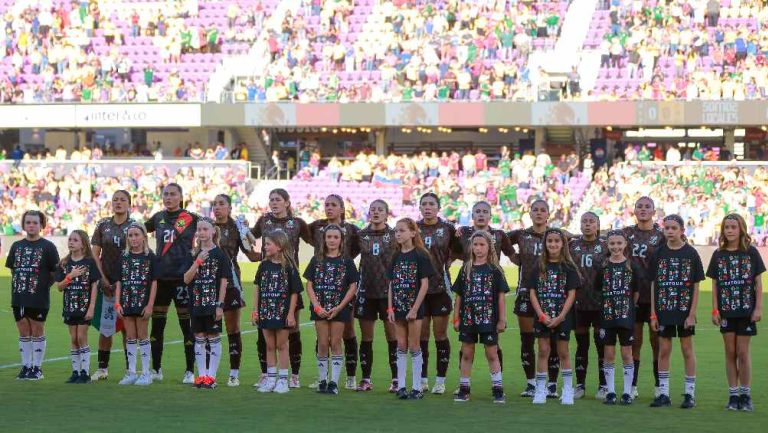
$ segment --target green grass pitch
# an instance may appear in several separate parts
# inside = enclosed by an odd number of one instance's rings
[[[301,376],[302,388],[283,395],[257,393],[251,386],[258,378],[255,329],[247,322],[250,309],[244,310],[242,329],[246,332],[240,388],[227,388],[228,358],[224,355],[219,372],[220,387],[213,391],[199,390],[180,383],[183,372],[183,354],[175,313],[169,315],[164,356],[164,381],[146,388],[117,386],[122,373],[122,353],[113,353],[109,381],[86,385],[68,385],[64,383],[69,374],[69,342],[67,330],[60,317],[61,295],[52,289],[52,306],[46,329],[48,341],[44,380],[38,383],[13,380],[18,370],[17,333],[11,314],[8,271],[4,268],[0,276],[0,349],[0,432],[35,431],[122,432],[148,431],[307,432],[477,432],[515,430],[546,432],[604,431],[631,432],[682,429],[695,432],[740,431],[761,431],[768,421],[768,378],[764,373],[768,353],[763,327],[752,343],[754,413],[724,411],[727,396],[722,339],[716,327],[710,323],[711,297],[709,282],[703,284],[698,314],[699,321],[695,341],[697,360],[697,407],[689,412],[677,408],[683,388],[683,367],[679,348],[675,348],[672,363],[672,408],[652,409],[648,407],[653,393],[650,346],[644,346],[640,380],[640,397],[632,407],[607,407],[594,399],[598,363],[592,350],[587,381],[587,396],[572,407],[562,407],[553,400],[541,407],[534,407],[529,400],[517,396],[524,384],[519,358],[519,339],[510,296],[507,311],[510,328],[500,339],[505,355],[504,383],[507,394],[507,405],[492,405],[487,364],[482,356],[476,356],[471,402],[453,403],[451,393],[458,381],[457,366],[458,347],[457,334],[451,330],[452,356],[447,382],[448,392],[441,396],[427,395],[423,401],[398,401],[386,391],[390,381],[382,328],[377,329],[374,352],[374,391],[365,394],[342,390],[340,396],[317,395],[305,386],[315,378],[316,369],[313,352],[315,333],[306,313],[301,320],[304,355]],[[255,264],[244,264],[243,273],[249,281],[255,273]],[[434,348],[431,344],[429,378],[434,378]],[[92,330],[89,336],[90,347],[96,352],[97,334]],[[617,389],[621,389],[622,373],[617,368]],[[516,269],[509,269],[509,281],[513,283]],[[575,350],[575,339],[571,340],[571,357]]]

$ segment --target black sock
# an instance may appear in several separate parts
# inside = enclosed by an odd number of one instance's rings
[[[587,371],[589,362],[589,356],[590,340],[589,335],[585,333],[586,334],[576,334],[577,345],[575,357],[575,367],[576,383],[579,385],[584,385],[586,380]]]
[[[362,379],[370,379],[372,370],[373,360],[373,345],[372,341],[361,341],[359,349],[359,357],[362,374]]]
[[[501,371],[503,371],[503,356],[501,346],[497,344],[497,354],[499,361],[500,372]]]
[[[558,345],[558,339],[554,335],[550,337],[550,346],[551,350],[548,362],[548,378],[551,383],[557,382],[559,374],[559,368],[560,370],[558,351],[557,349]]]
[[[343,339],[345,355],[345,365],[346,369],[347,377],[354,377],[356,374],[357,364],[358,344],[356,336],[351,338],[345,338]]]
[[[267,372],[266,351],[266,343],[265,338],[262,331],[259,329],[257,340],[257,350],[261,373],[266,374]]]
[[[150,336],[152,359],[152,370],[158,370],[161,368],[161,364],[163,352],[164,332],[167,320],[167,313],[153,313],[151,320],[152,323]]]
[[[659,373],[658,360],[654,358],[653,365],[653,369],[655,384],[656,388],[660,386],[659,377]]]
[[[429,340],[420,340],[420,344],[422,355],[422,365],[421,378],[428,378],[428,371],[429,349]]]
[[[230,368],[233,369],[239,370],[240,368],[242,352],[242,341],[241,334],[238,332],[232,334],[228,334],[228,341],[230,361]]]
[[[520,332],[521,346],[521,363],[527,380],[532,380],[535,378],[536,368],[534,348],[535,342],[535,337],[533,332]]]
[[[604,371],[603,369],[604,365],[604,350],[605,346],[599,340],[598,332],[594,332],[594,341],[596,348],[598,359],[598,365],[599,373],[598,371],[599,381],[599,385],[605,387],[606,385],[606,381]]]
[[[179,324],[183,335],[186,366],[186,371],[194,372],[195,355],[194,354],[194,336],[191,329],[190,313],[183,313],[178,315]]]
[[[637,387],[639,369],[640,365],[640,361],[641,360],[638,359],[634,360],[634,374],[632,384],[632,386]]]
[[[392,380],[397,378],[397,341],[387,341],[388,351],[388,357]]]
[[[451,349],[449,340],[445,339],[447,340],[435,341],[437,361],[436,359],[437,369],[437,376],[445,378],[449,367]]]
[[[98,364],[98,368],[101,369],[107,369],[109,364],[110,356],[110,351],[106,350],[98,350],[97,354]]]
[[[289,354],[291,370],[292,374],[298,375],[300,370],[302,355],[302,345],[301,336],[299,332],[289,333]]]

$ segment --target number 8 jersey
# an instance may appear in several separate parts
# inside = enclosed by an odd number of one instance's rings
[[[641,230],[635,225],[623,229],[628,241],[629,256],[632,262],[640,267],[646,277],[638,280],[638,289],[639,295],[638,304],[650,305],[651,301],[651,279],[647,277],[649,275],[650,263],[649,259],[665,241],[663,232],[657,223],[651,230]]]

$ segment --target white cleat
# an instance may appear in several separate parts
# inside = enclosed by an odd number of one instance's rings
[[[573,405],[574,403],[574,391],[572,387],[567,388],[563,387],[561,394],[561,404],[564,405]]]
[[[151,370],[151,374],[153,381],[162,381],[163,379],[163,374],[161,369],[157,369],[159,370]]]
[[[262,373],[260,376],[259,380],[255,383],[254,383],[253,387],[258,388],[259,388],[263,387],[266,383],[268,377],[267,374]]]
[[[308,388],[313,389],[317,389],[319,382],[320,381],[316,380],[314,381],[308,385]]]
[[[660,388],[658,387],[654,387],[654,398],[657,398],[662,394]]]
[[[281,379],[278,379],[275,386],[273,390],[275,393],[282,394],[289,392],[290,387],[289,386],[288,380],[284,378],[279,378]]]
[[[605,400],[606,397],[608,393],[608,391],[607,387],[601,386],[600,386],[595,396],[595,399],[601,401]]]
[[[443,383],[435,383],[435,384],[432,389],[431,393],[434,394],[441,395],[445,393],[446,389],[445,384]]]
[[[107,369],[97,369],[91,376],[91,380],[94,381],[107,380],[108,378],[108,373]]]
[[[347,377],[345,387],[348,390],[357,390],[357,386],[356,377],[354,376],[349,376],[351,377]]]
[[[546,388],[544,389],[540,389],[542,390],[537,389],[534,395],[532,402],[534,404],[546,404],[547,400],[547,392]]]
[[[118,384],[121,385],[133,385],[140,378],[134,373],[126,373],[124,377],[120,380]]]
[[[574,399],[580,399],[584,397],[585,395],[585,390],[584,385],[577,385],[575,389],[574,390]]]
[[[152,381],[152,376],[149,374],[142,374],[135,383],[135,385],[140,386],[148,386],[152,384],[153,380]]]
[[[259,386],[258,390],[257,391],[261,393],[268,393],[273,391],[276,387],[276,379],[272,378],[266,378],[264,381],[263,385]],[[285,385],[286,385],[287,388],[287,382]]]
[[[239,387],[240,385],[240,383],[239,378],[232,376],[230,376],[228,380],[227,385],[229,387]]]
[[[186,371],[183,378],[182,383],[185,384],[194,384],[195,382],[195,377],[194,373],[190,371]]]
[[[631,395],[633,399],[637,399],[637,398],[639,395],[638,390],[636,386],[633,386],[631,391]]]
[[[289,388],[300,388],[300,383],[299,376],[297,375],[292,374],[290,377],[289,384]]]
[[[422,378],[421,381],[421,391],[424,392],[429,392],[429,385],[428,378]]]

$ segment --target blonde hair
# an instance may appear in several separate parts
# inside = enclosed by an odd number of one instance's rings
[[[286,233],[282,230],[276,230],[264,236],[265,240],[269,240],[277,246],[280,251],[276,259],[283,268],[284,273],[287,267],[291,267],[297,270],[299,269],[293,256],[293,250],[289,239]]]
[[[221,233],[219,228],[211,218],[205,217],[200,217],[197,224],[204,223],[210,224],[214,231],[212,239],[213,244],[218,248]],[[195,240],[195,244],[192,250],[192,255],[195,256],[200,252],[201,248],[200,243],[196,236]]]
[[[572,258],[569,247],[569,243],[567,238],[562,230],[555,228],[551,228],[546,231],[542,240],[543,250],[539,260],[539,274],[540,278],[545,277],[547,265],[550,261],[550,259],[555,259],[560,265],[564,264],[571,267],[578,275],[581,280],[581,274],[578,268]],[[551,257],[547,248],[546,245],[547,238],[552,235],[559,235],[563,244],[559,257],[555,258]]]
[[[133,229],[138,229],[142,234],[144,238],[143,243],[142,250],[144,255],[148,255],[151,251],[149,247],[148,235],[147,234],[145,225],[135,222],[129,225],[126,231],[126,246],[124,250],[125,254],[131,254],[130,246],[127,241],[127,232]]]
[[[476,259],[472,245],[475,238],[483,238],[487,243],[489,251],[488,252],[487,261],[488,265],[495,269],[500,271],[503,273],[499,264],[499,260],[494,247],[493,246],[493,237],[488,231],[482,230],[476,230],[469,239],[469,259],[464,262],[463,269],[466,282],[469,282],[473,266]]]
[[[74,234],[78,236],[80,240],[83,245],[83,252],[84,258],[93,258],[92,250],[90,244],[89,240],[89,235],[83,230],[77,230],[73,231],[70,235]],[[71,259],[71,253],[68,253],[60,262],[60,266],[63,268],[68,264]]]
[[[742,252],[747,252],[752,242],[752,237],[748,234],[747,223],[741,215],[735,213],[731,213],[724,217],[721,223],[718,245],[720,250],[725,250],[728,242],[724,234],[726,220],[733,220],[737,222],[739,229],[738,250]]]

